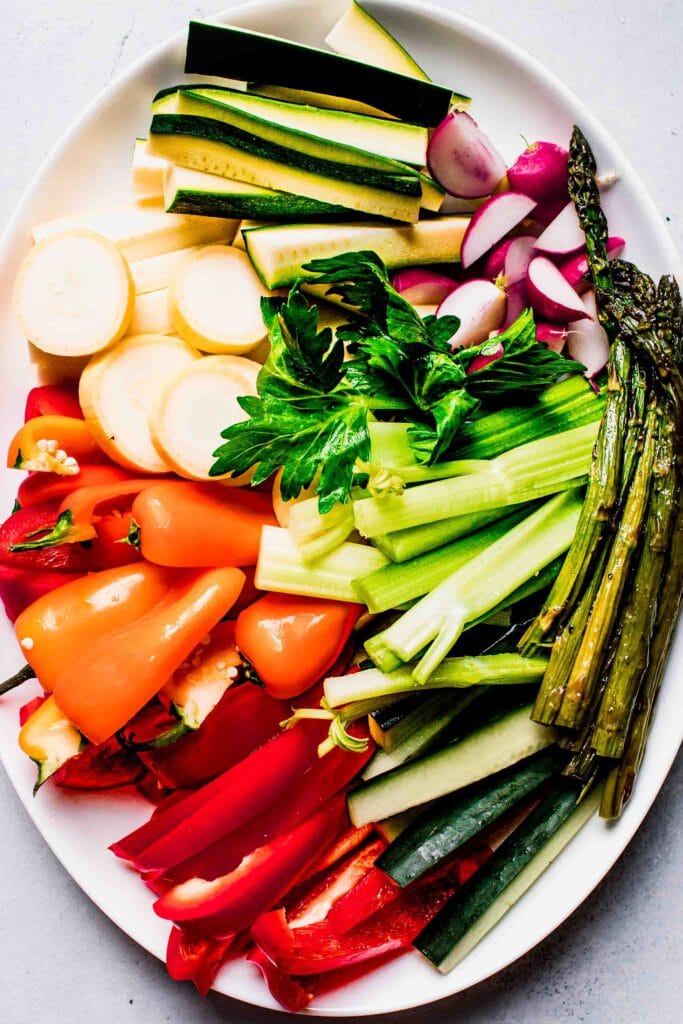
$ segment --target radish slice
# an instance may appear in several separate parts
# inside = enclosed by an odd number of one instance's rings
[[[468,375],[479,371],[502,357],[504,353],[503,345],[499,344],[491,353],[485,355],[481,354],[477,356],[472,360],[467,368]]]
[[[516,282],[505,289],[505,293],[507,301],[506,314],[501,326],[502,331],[506,329],[517,320],[524,310],[528,308],[530,305],[525,279]]]
[[[22,264],[14,290],[14,304],[22,329],[28,340],[40,350],[51,355],[74,357],[94,354],[108,347],[125,333],[131,318],[135,296],[133,282],[126,262],[114,245],[101,235],[89,230],[63,231],[47,238],[32,249]]]
[[[566,261],[560,264],[561,273],[573,288],[579,290],[588,288],[586,277],[589,271],[589,266],[586,252],[584,251],[571,257]],[[625,240],[617,236],[610,236],[606,245],[608,257],[613,260],[620,254],[625,244]]]
[[[463,111],[452,111],[434,131],[428,147],[427,158],[429,171],[439,184],[451,195],[461,198],[480,198],[490,195],[506,173],[505,162],[486,136],[471,117]]]
[[[535,248],[539,251],[554,255],[565,255],[585,247],[586,242],[585,235],[580,225],[573,202],[569,202],[545,229],[535,242]]]
[[[437,311],[437,316],[454,315],[461,320],[460,326],[450,340],[451,350],[481,343],[488,338],[491,332],[499,329],[505,316],[506,308],[506,300],[504,292],[494,284],[483,279],[474,279],[461,285],[442,302]]]
[[[261,367],[247,358],[228,355],[214,355],[200,359],[183,368],[167,383],[151,421],[152,441],[161,458],[182,477],[197,480],[210,480],[209,471],[215,460],[213,454],[221,443],[221,432],[231,425],[245,420],[247,416],[238,403],[238,397],[256,394],[256,379]],[[231,485],[239,486],[248,481],[250,473],[237,478],[229,478]]]
[[[508,172],[508,178],[512,189],[523,193],[537,200],[541,200],[566,194],[568,173],[568,154],[567,150],[553,143],[545,141],[537,141],[528,146]]]
[[[181,337],[202,351],[239,355],[257,346],[267,334],[260,307],[261,298],[272,294],[264,288],[245,253],[228,246],[214,245],[203,248],[181,264],[169,286],[169,308],[172,321]]]
[[[167,462],[161,458],[153,444],[150,432],[150,421],[153,410],[164,387],[179,371],[185,370],[200,358],[199,353],[178,338],[153,335],[140,335],[125,339],[113,349],[92,358],[81,375],[79,390],[79,400],[86,420],[98,444],[116,462],[133,472],[166,473],[169,469]],[[189,423],[182,423],[183,429],[189,429]]]
[[[526,281],[529,298],[534,309],[540,316],[549,321],[565,323],[569,321],[590,317],[577,293],[570,286],[558,268],[547,257],[539,256],[533,259],[529,265]]]
[[[487,258],[484,268],[484,275],[493,281],[504,275],[505,261],[507,253],[514,240],[509,238],[500,242],[492,249]]]
[[[536,240],[534,236],[524,235],[512,239],[506,253],[503,272],[506,286],[514,285],[525,280],[529,264],[532,257],[532,252]]]
[[[568,335],[568,330],[566,326],[549,323],[540,322],[536,324],[536,337],[537,341],[544,344],[553,351],[558,352],[562,352],[567,341]]]
[[[461,260],[463,268],[467,269],[487,252],[521,221],[529,215],[536,205],[534,200],[522,194],[513,192],[503,192],[491,197],[473,216],[464,235],[461,248]]]
[[[544,228],[552,223],[552,222],[564,208],[567,202],[566,196],[558,198],[553,198],[541,201],[537,205],[533,215],[536,222],[541,228]]]
[[[568,328],[567,349],[570,356],[586,367],[585,376],[592,379],[607,363],[609,355],[609,343],[607,335],[597,317],[597,309],[594,290],[590,290],[584,297],[583,301],[591,319],[582,319],[569,323]]]
[[[438,305],[452,291],[457,287],[457,281],[447,276],[427,269],[417,268],[408,268],[399,272],[393,276],[391,283],[395,290],[414,305]]]

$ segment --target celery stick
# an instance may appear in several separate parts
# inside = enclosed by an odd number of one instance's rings
[[[589,424],[518,447],[490,462],[490,471],[419,485],[408,489],[401,495],[388,495],[381,498],[364,498],[353,502],[356,527],[363,536],[370,537],[450,518],[456,513],[460,515],[479,512],[496,507],[515,504],[556,493],[570,480],[576,480],[576,487],[584,480],[590,468],[591,454],[598,427],[597,422]]]
[[[514,685],[540,682],[547,665],[547,658],[539,657],[527,658],[514,652],[479,656],[464,656],[449,658],[439,665],[425,683],[417,682],[413,673],[413,666],[407,665],[389,673],[382,672],[375,668],[342,676],[327,678],[324,683],[324,692],[327,703],[333,708],[361,700],[375,699],[399,693],[406,693],[428,689],[466,688],[487,685]]]
[[[498,605],[509,595],[568,548],[574,534],[582,502],[578,491],[555,496],[444,581],[381,634],[381,644],[403,661],[408,663],[431,644],[412,674],[420,682],[425,682],[440,663],[461,634],[465,625]]]
[[[399,668],[404,663],[394,653],[387,648],[383,638],[384,633],[379,633],[365,640],[364,647],[366,652],[376,667],[384,673],[389,673]]]
[[[373,544],[394,562],[404,562],[449,543],[499,519],[508,512],[508,507],[504,507],[489,509],[479,513],[462,515],[373,537]]]
[[[286,529],[266,526],[262,531],[258,563],[256,569],[255,584],[259,589],[353,602],[358,601],[352,583],[354,578],[365,575],[384,565],[387,561],[384,555],[373,547],[354,543],[344,543],[315,562],[306,562]]]
[[[354,587],[360,599],[366,603],[370,612],[380,613],[398,606],[426,594],[472,558],[479,554],[492,543],[497,540],[527,515],[525,509],[516,509],[508,515],[487,527],[436,550],[415,558],[408,562],[389,564],[367,576],[354,581]]]
[[[346,540],[354,528],[354,518],[351,504],[337,504],[329,512],[321,514],[318,509],[318,498],[314,497],[291,505],[288,529],[291,537],[306,561],[314,561],[333,550]]]

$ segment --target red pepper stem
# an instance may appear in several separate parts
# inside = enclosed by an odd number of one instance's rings
[[[133,733],[126,737],[124,729],[118,731],[116,735],[117,740],[122,747],[134,751],[144,751],[155,750],[170,746],[193,730],[184,722],[180,721],[148,741],[136,741]]]
[[[4,695],[23,683],[28,680],[36,677],[35,671],[27,664],[12,676],[0,684],[0,696]]]

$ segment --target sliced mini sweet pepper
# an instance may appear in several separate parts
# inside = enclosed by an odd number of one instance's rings
[[[303,693],[328,672],[342,651],[361,612],[361,606],[333,600],[269,593],[242,611],[237,621],[236,642],[271,695],[281,699],[288,699]]]
[[[122,748],[113,738],[102,744],[88,744],[75,756],[67,760],[54,774],[53,781],[57,786],[66,789],[93,792],[118,788],[136,783],[145,774],[145,768],[135,754]]]
[[[257,917],[280,900],[303,876],[320,855],[321,846],[329,845],[348,824],[344,795],[340,794],[327,802],[320,811],[306,819],[290,832],[280,836],[246,856],[233,871],[212,881],[192,879],[170,890],[155,903],[154,909],[160,917],[178,922],[194,922],[201,934],[221,938],[248,928]]]
[[[78,545],[66,545],[35,550],[24,550],[22,544],[53,531],[56,521],[56,512],[36,507],[15,511],[0,527],[0,565],[28,570],[54,571],[63,572],[88,571],[96,568],[91,551]]]
[[[224,617],[239,594],[244,580],[243,574],[236,569],[218,569],[180,574],[160,603],[141,617],[88,644],[58,678],[54,693],[57,703],[67,717],[93,742],[103,742],[112,736],[157,693],[208,632]]]
[[[133,478],[129,476],[122,480],[96,485],[77,487],[62,499],[54,529],[48,533],[16,545],[13,550],[20,551],[36,550],[59,545],[88,542],[98,537],[98,524],[105,514],[113,509],[130,508],[136,495],[157,481],[153,478]]]
[[[38,774],[34,792],[67,761],[78,754],[83,749],[85,742],[82,735],[63,715],[51,696],[35,708],[22,725],[18,740],[20,748],[37,766]]]
[[[262,527],[266,525],[277,525],[269,496],[255,492],[224,487],[218,484],[206,484],[167,480],[145,490],[133,504],[133,517],[137,525],[142,555],[153,562],[171,567],[206,566],[252,566],[256,564]]]
[[[19,616],[15,624],[15,634],[26,659],[33,669],[46,692],[51,692],[82,651],[99,638],[107,637],[122,626],[134,623],[161,602],[173,580],[175,574],[156,566],[143,563],[137,565],[111,569],[67,582],[58,590],[52,591],[36,601]]]
[[[73,476],[79,472],[80,464],[102,461],[106,458],[96,443],[89,428],[83,419],[60,415],[45,415],[28,420],[13,438],[8,449],[7,462],[8,468],[55,473],[60,475]]]
[[[83,414],[78,400],[77,387],[66,384],[50,384],[36,386],[29,391],[26,401],[24,417],[24,421],[48,415],[52,415],[83,419]]]
[[[16,568],[0,565],[0,600],[10,621],[15,622],[22,612],[37,600],[70,582],[83,578],[81,573],[56,572],[37,569]]]
[[[66,497],[78,488],[110,484],[131,479],[131,474],[117,466],[104,464],[84,465],[75,476],[59,476],[55,474],[41,473],[32,475],[23,480],[18,489],[17,500],[20,507],[25,508],[36,506],[59,506]]]

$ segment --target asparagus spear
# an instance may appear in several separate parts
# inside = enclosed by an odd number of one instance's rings
[[[614,758],[622,755],[635,700],[647,668],[658,602],[675,512],[675,500],[677,485],[671,421],[662,415],[653,472],[654,482],[645,530],[645,536],[634,577],[633,585],[623,610],[621,633],[599,708],[591,745],[600,755]]]
[[[683,304],[679,287],[673,275],[665,275],[660,279],[657,290],[656,330],[659,340],[675,361],[680,361],[681,333],[683,329]]]
[[[659,413],[657,403],[652,401],[646,417],[644,446],[635,471],[632,486],[627,496],[622,517],[584,634],[567,685],[560,710],[556,718],[556,724],[569,728],[580,728],[594,692],[604,660],[605,651],[614,627],[634,552],[639,542],[650,495]]]

